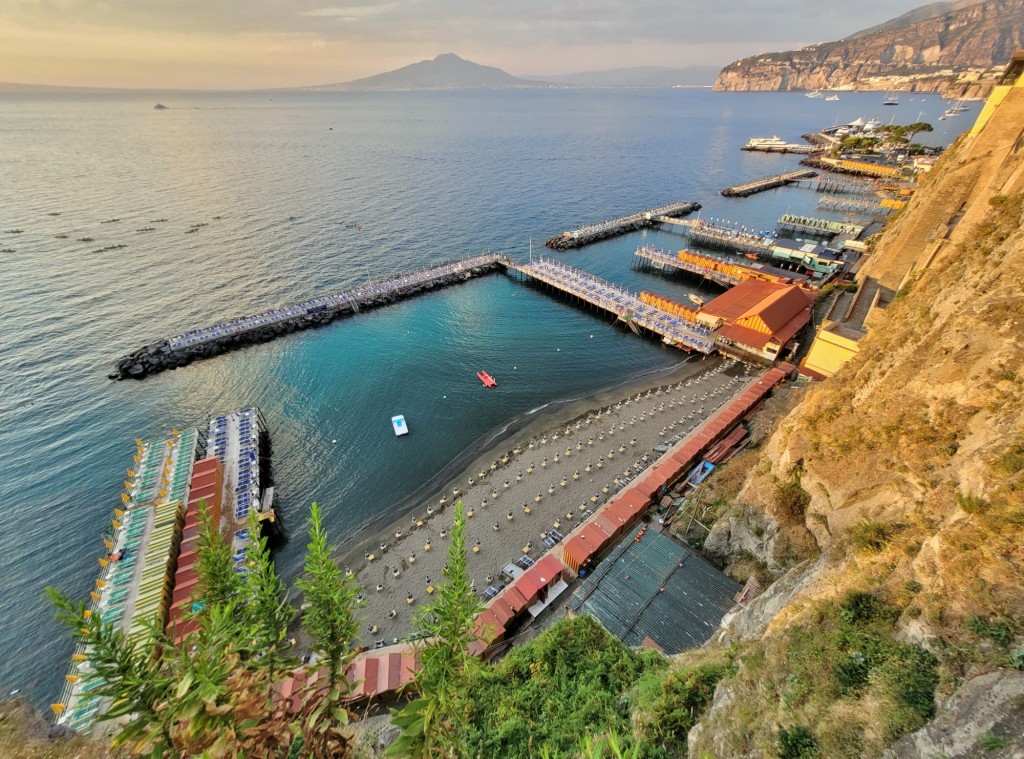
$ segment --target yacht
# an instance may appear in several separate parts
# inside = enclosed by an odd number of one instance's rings
[[[816,89],[810,92],[805,93],[805,97],[810,98],[822,98],[823,96],[822,92]]]
[[[753,138],[748,141],[743,149],[748,150],[783,150],[790,144],[776,135],[770,138]]]
[[[834,94],[831,94],[826,97],[825,98],[826,101],[839,101],[840,99],[838,95]]]
[[[886,96],[883,102],[883,106],[899,106],[899,98],[897,94],[893,93]]]

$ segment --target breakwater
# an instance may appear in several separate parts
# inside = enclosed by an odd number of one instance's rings
[[[725,197],[746,197],[761,192],[804,180],[812,179],[817,176],[817,172],[810,169],[804,169],[757,179],[750,182],[725,188],[719,193]]]
[[[368,283],[352,289],[323,296],[296,304],[222,322],[159,340],[135,351],[117,361],[109,379],[143,379],[150,375],[188,365],[194,361],[212,357],[244,346],[267,342],[285,334],[324,325],[360,311],[381,306],[428,291],[455,284],[496,271],[504,265],[505,259],[499,254],[486,254]]]
[[[701,204],[690,201],[681,201],[670,204],[566,231],[547,240],[544,245],[554,250],[564,251],[652,226],[657,222],[657,217],[681,217],[701,208]]]

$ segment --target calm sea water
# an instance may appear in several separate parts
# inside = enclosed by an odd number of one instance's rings
[[[308,504],[319,500],[334,538],[342,542],[401,502],[452,460],[473,450],[482,436],[551,401],[580,396],[679,361],[680,355],[499,275],[138,382],[108,382],[111,360],[156,337],[351,285],[363,279],[491,249],[519,255],[565,228],[680,199],[703,202],[705,215],[731,218],[753,228],[770,228],[784,211],[811,213],[817,201],[812,191],[792,189],[734,201],[718,197],[721,187],[793,167],[797,158],[743,153],[738,149],[749,137],[779,135],[796,141],[800,133],[861,116],[891,117],[878,94],[844,95],[838,104],[779,94],[723,94],[680,90],[393,94],[147,94],[70,96],[0,96],[0,253],[5,285],[0,292],[0,589],[0,695],[17,688],[41,705],[55,696],[71,647],[41,595],[48,583],[83,597],[95,579],[101,532],[115,505],[136,437],[153,438],[247,403],[262,406],[273,437],[279,508],[294,539],[279,555],[279,567],[290,580],[300,571]],[[563,255],[569,262],[635,289],[648,288],[678,300],[697,290],[692,282],[631,271],[632,252],[641,241],[676,250],[684,241],[672,233],[648,231]],[[974,116],[938,123],[943,104],[934,96],[900,105],[897,121],[928,120],[947,131],[928,136],[936,143],[948,143]],[[389,419],[403,412],[413,433],[400,440],[392,435]],[[499,379],[498,389],[484,393],[474,373],[484,367]],[[172,110],[153,111],[158,99]]]

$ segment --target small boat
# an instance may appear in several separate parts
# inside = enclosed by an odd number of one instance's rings
[[[495,379],[485,371],[482,370],[477,372],[477,376],[481,381],[485,387],[492,388],[498,384]]]
[[[391,420],[395,435],[400,436],[408,434],[409,430],[407,424],[403,415],[395,415]]]
[[[894,94],[890,94],[886,96],[883,102],[883,106],[899,106],[899,99],[898,95]]]
[[[810,92],[805,93],[805,97],[810,98],[815,98],[815,99],[824,97],[821,91],[816,89]]]
[[[840,99],[838,95],[832,94],[825,98],[826,101],[834,102],[835,101],[839,101]]]
[[[698,296],[691,293],[687,293],[687,298],[693,303],[699,307],[703,306],[705,304],[705,300]]]

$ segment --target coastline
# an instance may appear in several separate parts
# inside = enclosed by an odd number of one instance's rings
[[[381,535],[390,535],[396,525],[404,525],[410,513],[427,502],[433,502],[441,492],[451,489],[451,483],[465,481],[468,475],[512,448],[516,437],[527,439],[572,420],[596,408],[617,402],[620,398],[668,383],[678,382],[698,374],[712,366],[718,366],[729,361],[717,355],[707,357],[692,355],[685,358],[674,366],[632,375],[619,382],[582,396],[559,398],[520,414],[501,426],[491,429],[475,440],[421,486],[404,498],[392,504],[377,517],[363,524],[346,539],[336,544],[334,556],[344,566],[353,566],[362,562],[362,554],[367,547],[377,545]]]
[[[534,561],[549,550],[541,538],[554,529],[564,534],[657,458],[653,446],[697,427],[750,380],[749,368],[726,359],[715,358],[706,360],[687,360],[666,369],[634,377],[584,397],[563,399],[527,413],[481,438],[490,445],[471,448],[402,503],[402,507],[367,525],[355,541],[334,553],[342,567],[356,575],[362,597],[360,644],[397,642],[415,630],[414,616],[443,579],[456,488],[467,516],[466,539],[470,574],[479,598],[486,588],[500,585],[502,568],[527,556]]]

